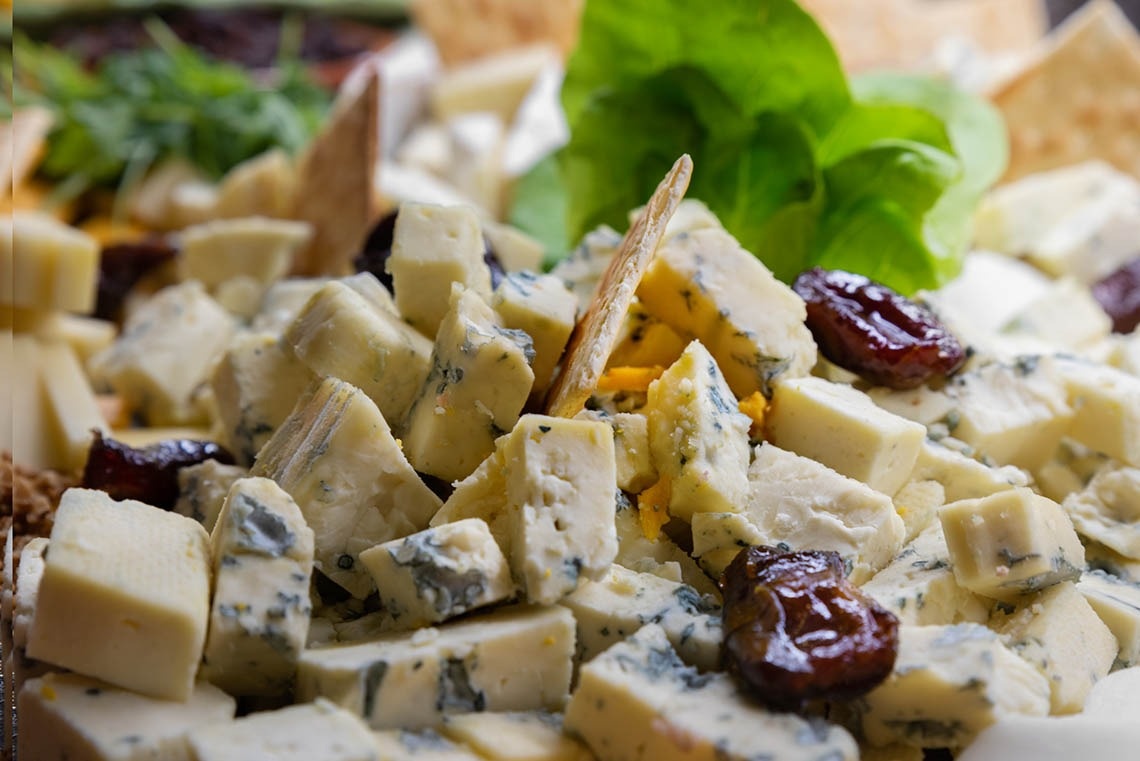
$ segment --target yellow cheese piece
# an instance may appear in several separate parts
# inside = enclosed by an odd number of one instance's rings
[[[61,342],[46,342],[40,345],[40,365],[43,385],[49,400],[55,429],[58,433],[58,447],[55,459],[65,470],[81,470],[86,460],[92,437],[92,430],[104,431],[108,429],[95,395],[74,352],[68,344]]]
[[[0,272],[11,273],[11,292],[6,287],[0,294],[4,304],[23,308],[56,309],[85,313],[94,309],[99,265],[99,246],[92,237],[46,214],[19,212],[0,221]]]

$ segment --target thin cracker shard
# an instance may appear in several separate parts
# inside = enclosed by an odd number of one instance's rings
[[[593,300],[573,331],[563,359],[562,369],[548,393],[546,404],[547,413],[554,416],[571,417],[581,410],[596,387],[621,332],[623,321],[642,277],[663,237],[667,225],[688,187],[692,172],[692,159],[686,154],[679,158],[651,196],[644,211],[630,227],[610,262]]]

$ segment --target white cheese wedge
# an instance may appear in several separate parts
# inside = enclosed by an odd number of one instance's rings
[[[522,330],[531,337],[534,351],[532,366],[534,377],[532,393],[540,393],[547,388],[574,326],[578,304],[577,297],[554,275],[540,275],[527,271],[509,273],[495,290],[490,303],[506,328]]]
[[[200,280],[210,291],[229,280],[240,276],[249,277],[264,286],[284,277],[290,269],[294,255],[307,245],[312,235],[312,227],[304,222],[255,216],[242,218],[217,219],[183,229],[179,234],[181,250],[180,264],[184,278]]]
[[[366,726],[353,714],[322,699],[312,703],[290,706],[273,711],[256,712],[231,722],[209,724],[192,730],[187,736],[194,761],[251,761],[256,758],[277,761],[375,761],[377,757],[377,744]]]
[[[199,522],[131,500],[116,502],[106,492],[74,488],[65,492],[57,512],[27,648],[28,656],[155,697],[185,700],[191,693],[206,634],[209,606],[210,580],[208,536]]]
[[[1076,587],[1099,617],[1116,638],[1118,647],[1117,664],[1124,667],[1140,666],[1140,583],[1132,582],[1099,570],[1091,570],[1083,573]]]
[[[440,730],[444,735],[473,749],[483,757],[504,761],[593,761],[593,757],[580,742],[564,733],[561,714],[539,711],[525,712],[488,712],[446,716]]]
[[[6,306],[40,309],[55,309],[88,314],[94,309],[99,268],[99,245],[93,237],[47,214],[22,211],[0,218],[0,271],[11,277],[11,288],[4,288],[0,302]]]
[[[1079,534],[1091,538],[1129,558],[1140,561],[1140,468],[1130,467],[1116,463],[1105,466],[1094,475],[1084,488],[1067,496],[1062,504]]]
[[[417,728],[435,726],[447,715],[480,711],[559,710],[569,691],[575,635],[574,617],[567,609],[557,606],[543,607],[513,607],[433,628],[404,633],[385,634],[368,641],[309,650],[302,654],[297,685],[297,700],[324,697],[363,717],[374,729]]]

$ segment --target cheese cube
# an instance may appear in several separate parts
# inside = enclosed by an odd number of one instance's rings
[[[373,732],[373,737],[379,749],[379,761],[485,761],[483,756],[469,749],[466,745],[455,743],[432,728],[418,731],[398,730],[381,730]],[[486,714],[470,714],[474,716],[482,716]]]
[[[195,761],[251,761],[256,758],[277,761],[376,761],[377,744],[366,726],[353,714],[323,700],[312,703],[290,706],[273,711],[256,712],[231,722],[209,724],[192,730],[187,737]]]
[[[546,389],[573,329],[578,305],[577,297],[554,275],[539,275],[529,272],[515,272],[507,275],[495,290],[490,304],[499,316],[504,327],[523,331],[532,338],[534,353],[532,368],[535,377],[532,393],[542,392]]]
[[[63,496],[56,516],[27,649],[29,656],[145,694],[167,699],[186,700],[191,693],[205,638],[209,607],[210,579],[208,538],[200,523],[132,500],[114,501],[103,491],[70,488]]]
[[[294,255],[307,245],[312,235],[312,228],[308,223],[254,216],[245,218],[217,219],[186,228],[179,233],[181,251],[180,264],[185,278],[199,280],[211,291],[228,280],[241,276],[249,277],[265,286],[283,277],[290,269]]]
[[[702,569],[715,578],[720,578],[725,568],[742,548],[767,544],[767,539],[761,529],[750,520],[746,514],[736,513],[697,513],[692,518],[691,525],[693,544],[693,555],[699,559]]]
[[[1111,367],[1091,365],[1074,360],[1064,360],[1058,364],[1075,414],[1068,435],[1091,449],[1101,452],[1135,467],[1140,467],[1140,379]]]
[[[748,471],[749,491],[744,510],[749,520],[758,529],[765,545],[785,544],[795,549],[819,549],[836,551],[842,556],[852,582],[859,584],[890,562],[902,546],[905,528],[889,497],[854,479],[846,477],[815,461],[765,443],[755,450],[755,457]]]
[[[486,56],[453,68],[436,82],[431,93],[431,108],[434,115],[444,120],[466,112],[491,111],[498,115],[504,123],[513,122],[515,112],[541,71],[546,67],[557,64],[559,58],[558,51],[547,45],[533,45],[524,47],[513,47],[504,52]]]
[[[943,486],[946,502],[978,498],[1016,487],[1028,487],[1032,481],[1028,473],[1014,466],[992,467],[965,455],[938,442],[927,439],[922,445],[911,478],[917,481],[932,480]]]
[[[335,377],[357,386],[375,403],[393,428],[400,430],[405,416],[429,372],[430,342],[391,313],[377,308],[358,292],[343,282],[333,281],[323,286],[308,302],[285,333],[284,339],[299,359],[319,377]]]
[[[667,580],[653,574],[636,572],[614,564],[600,581],[585,581],[559,603],[572,611],[577,624],[577,655],[579,662],[587,662],[615,643],[634,633],[649,622],[659,625],[684,661],[704,671],[714,670],[719,666],[721,645],[724,635],[718,602],[710,596],[703,596],[688,585]]]
[[[537,272],[542,271],[545,249],[541,242],[513,226],[488,220],[483,220],[483,231],[492,250],[506,272],[511,273],[526,271]]]
[[[251,475],[270,477],[292,496],[315,535],[315,567],[360,599],[374,589],[371,577],[357,561],[359,553],[373,545],[422,530],[442,503],[413,470],[376,405],[362,391],[334,378],[326,378],[302,401],[260,451]]]
[[[608,362],[609,366],[650,367],[656,366],[667,367],[675,362],[690,342],[666,323],[648,312],[636,299],[631,305],[627,313],[621,337],[612,351]]]
[[[451,307],[442,320],[431,355],[431,367],[408,413],[404,443],[409,461],[420,471],[448,480],[464,479],[492,452],[495,440],[514,426],[532,388],[535,377],[530,365],[534,358],[533,344],[527,333],[502,327],[493,311],[477,293],[457,286],[452,296]]]
[[[235,700],[210,684],[198,682],[184,701],[161,700],[118,688],[78,674],[51,673],[27,682],[18,695],[19,720],[18,749],[19,757],[43,761],[66,759],[73,761],[195,761],[186,738],[190,731],[206,725],[230,722],[235,712]]]
[[[117,333],[117,326],[111,321],[67,313],[56,312],[39,328],[38,335],[44,341],[61,341],[70,346],[82,367],[86,366],[89,359],[112,344]]]
[[[960,747],[966,744],[981,730],[1008,715],[1044,716],[1049,710],[1049,687],[1045,677],[1003,645],[997,634],[978,624],[963,623],[949,626],[901,626],[899,634],[899,648],[893,672],[883,683],[864,696],[855,704],[864,735],[874,746],[897,742],[920,747]]]
[[[613,562],[634,571],[654,574],[669,580],[686,584],[694,588],[702,595],[707,595],[719,600],[720,592],[716,584],[689,553],[684,550],[662,530],[652,539],[647,537],[641,523],[639,512],[624,494],[618,493],[617,498],[617,510],[614,521],[618,539],[618,551]],[[740,516],[738,514],[722,514],[698,513],[694,517],[708,515]]]
[[[701,674],[681,661],[660,626],[649,624],[625,641],[616,644],[581,668],[578,686],[567,707],[565,717],[566,730],[582,739],[600,761],[622,761],[626,759],[701,759],[709,761],[741,761],[769,757],[783,761],[829,759],[853,761],[860,756],[855,742],[843,728],[816,720],[810,721],[792,713],[769,712],[738,693],[731,677],[721,673]]]
[[[1118,647],[1117,640],[1072,582],[1062,582],[1046,589],[1025,600],[1011,613],[998,615],[990,626],[1000,634],[1006,644],[1047,678],[1051,694],[1050,713],[1057,714],[1080,712],[1094,683],[1108,674],[1117,655]]]
[[[902,519],[905,527],[905,542],[911,541],[921,532],[934,522],[937,509],[947,502],[944,487],[937,480],[910,480],[893,496],[896,510]]]
[[[222,464],[212,458],[200,463],[180,468],[178,472],[179,496],[174,508],[175,512],[192,518],[202,524],[207,531],[212,531],[229,489],[235,481],[248,475],[248,471],[244,467]]]
[[[575,633],[573,615],[563,607],[513,607],[431,629],[383,635],[367,641],[308,650],[302,654],[297,685],[297,700],[310,700],[320,695],[363,717],[375,729],[401,728],[412,729],[437,725],[446,715],[478,711],[557,710],[565,702],[570,682]]]
[[[875,406],[865,394],[855,388],[812,377],[788,379],[776,385],[765,423],[766,439],[775,445],[820,462],[841,474],[857,480],[884,494],[892,495],[905,483],[914,467],[927,430],[922,426]]]
[[[395,619],[399,628],[408,629],[440,622],[478,608],[508,599],[515,591],[507,562],[485,522],[477,518],[470,518],[432,528],[373,547],[361,553],[360,559],[374,579],[380,594],[380,601],[387,615]]]
[[[1112,575],[1133,583],[1140,583],[1140,560],[1129,558],[1124,556],[1094,540],[1085,541],[1088,569],[1101,570]]]
[[[256,332],[265,332],[279,335],[292,324],[296,317],[312,296],[328,282],[329,278],[290,278],[285,280],[280,280],[270,285],[263,295],[258,313],[252,319],[250,329]]]
[[[284,219],[290,216],[295,205],[296,174],[291,158],[282,148],[273,148],[240,163],[228,171],[219,182],[217,198],[213,216],[217,218],[238,218],[258,216]]]
[[[400,208],[395,227],[391,255],[385,267],[392,276],[397,307],[405,320],[426,336],[434,337],[441,321],[449,308],[453,283],[458,283],[489,301],[491,294],[490,270],[484,260],[484,243],[478,217],[472,208],[461,206],[446,207],[415,203],[403,203]]]
[[[1079,534],[1091,538],[1129,558],[1140,559],[1140,468],[1125,466],[1117,463],[1105,467],[1095,474],[1084,488],[1067,496],[1062,503]]]
[[[40,309],[55,309],[89,314],[94,308],[99,267],[99,246],[92,237],[46,214],[31,212],[17,212],[0,220],[0,271],[11,277],[11,288],[5,288],[0,300],[6,306]]]
[[[806,309],[803,301],[725,231],[714,226],[674,235],[661,246],[636,291],[646,309],[684,335],[696,337],[704,343],[717,361],[736,397],[743,397],[759,390],[769,397],[773,380],[806,375],[816,362],[816,344],[805,325]]]
[[[451,153],[444,177],[449,183],[475,203],[481,212],[492,218],[502,218],[503,212],[504,178],[502,168],[502,156],[505,127],[503,119],[497,115],[483,110],[451,117],[446,124],[451,145]]]
[[[1135,716],[1140,709],[1140,668],[1129,667],[1115,670],[1094,685],[1085,703],[1084,712],[1086,716],[1112,720],[1129,719]]]
[[[0,347],[5,363],[0,374],[0,392],[5,393],[7,402],[0,406],[0,423],[5,424],[0,430],[0,449],[11,452],[15,463],[37,469],[63,466],[62,459],[56,436],[51,406],[41,372],[40,349],[39,343],[34,336],[0,331]]]
[[[661,476],[670,480],[669,513],[686,520],[697,512],[737,512],[748,491],[749,419],[740,412],[730,389],[715,360],[699,341],[692,341],[677,361],[649,386],[646,410],[651,454]]]
[[[400,316],[393,297],[387,287],[373,274],[365,270],[354,275],[342,277],[337,280],[347,286],[363,297],[376,308],[397,317]]]
[[[1118,647],[1117,664],[1125,667],[1140,666],[1140,583],[1128,581],[1099,570],[1091,570],[1083,573],[1076,587],[1099,617],[1116,638]]]
[[[582,240],[569,254],[552,268],[551,273],[562,280],[567,287],[577,295],[580,307],[590,303],[607,268],[622,240],[622,235],[610,227],[603,225],[587,233]]]
[[[562,732],[562,715],[553,713],[535,711],[531,712],[491,712],[464,714],[445,717],[441,730],[446,737],[472,748],[483,756],[501,761],[592,761],[593,757],[580,742]]]
[[[314,552],[313,534],[293,499],[272,480],[264,478],[244,478],[232,484],[210,538],[214,580],[209,631],[203,656],[202,677],[233,695],[278,695],[287,693],[292,683],[299,653],[304,647],[310,618],[309,588]]]
[[[1136,256],[1135,244],[1140,238],[1140,183],[1129,177],[1130,184],[1121,183],[1109,192],[1083,201],[1054,223],[1046,226],[1046,231],[1029,252],[1028,261],[1055,277],[1069,276],[1084,284],[1090,284],[1109,274]]]
[[[962,586],[979,594],[1001,600],[1014,600],[1018,597],[1066,580],[1077,580],[1085,563],[1084,551],[1070,520],[1060,505],[1025,488],[1016,488],[976,500],[963,500],[943,506],[938,513],[945,536],[955,577]]]
[[[613,429],[616,475],[618,488],[636,495],[657,481],[659,476],[651,455],[648,428],[648,420],[644,414],[619,412],[612,415],[603,411],[584,409],[575,415],[576,419],[606,422]]]
[[[1112,331],[1112,322],[1086,286],[1071,278],[1064,278],[1051,283],[1044,293],[1017,312],[1002,328],[1003,332],[1017,336],[1029,336],[1048,341],[1063,350],[1077,351],[1086,349],[1109,336]],[[1064,309],[1057,309],[1060,304],[1064,305]]]
[[[79,471],[83,468],[92,439],[92,430],[108,433],[108,427],[86,375],[77,357],[69,345],[61,341],[42,341],[39,348],[40,373],[58,435],[56,454],[58,464],[64,471]]]
[[[511,539],[510,511],[506,495],[506,482],[505,461],[501,445],[497,445],[495,449],[476,469],[472,474],[455,484],[451,494],[429,522],[433,528],[466,519],[477,518],[484,521],[501,549],[509,556]]]
[[[1127,721],[1114,721],[1098,717],[1079,715],[1040,717],[1008,716],[992,725],[978,735],[974,742],[955,756],[956,761],[992,761],[996,759],[1032,759],[1036,761],[1071,761],[1075,759],[1116,759],[1122,757],[1122,749],[1134,747],[1137,735],[1134,723]]]

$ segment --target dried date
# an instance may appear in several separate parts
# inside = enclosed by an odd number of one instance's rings
[[[806,323],[822,353],[828,360],[874,383],[897,389],[914,388],[930,380],[944,378],[960,368],[966,360],[966,353],[959,342],[931,311],[892,290],[861,275],[817,267],[801,273],[792,287],[805,301],[807,309]]]
[[[129,292],[141,278],[176,257],[177,249],[166,238],[159,236],[149,236],[141,240],[114,244],[102,249],[100,257],[100,270],[94,315],[100,319],[116,321],[120,318],[124,300]]]
[[[771,547],[749,547],[741,551],[725,570],[720,583],[724,596],[724,660],[729,670],[761,701],[778,710],[797,710],[808,700],[822,699],[845,700],[864,694],[885,679],[893,669],[898,647],[898,619],[845,579],[840,555],[827,551],[781,551]]]
[[[226,464],[234,464],[234,458],[225,448],[213,442],[182,439],[165,440],[143,448],[135,448],[116,440],[105,437],[96,430],[84,470],[81,486],[88,488],[104,490],[117,500],[134,499],[166,510],[173,509],[179,495],[178,472],[181,468],[213,459]]]
[[[1127,334],[1135,330],[1140,323],[1140,256],[1125,264],[1096,283],[1092,287],[1092,295],[1112,320],[1114,333]]]

